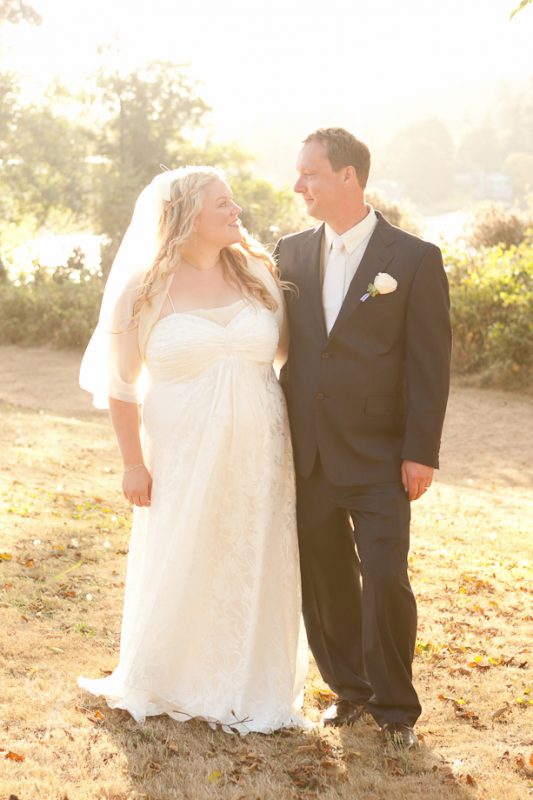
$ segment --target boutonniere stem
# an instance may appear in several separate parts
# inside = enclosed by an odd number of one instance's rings
[[[378,273],[373,282],[368,285],[367,290],[360,299],[361,302],[365,302],[369,297],[374,297],[381,294],[388,294],[394,292],[397,287],[397,280],[387,273]]]

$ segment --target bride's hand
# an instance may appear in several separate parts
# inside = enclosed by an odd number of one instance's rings
[[[152,479],[150,474],[144,465],[142,465],[130,470],[126,469],[123,476],[123,482],[122,486],[124,495],[129,502],[137,506],[150,506],[151,500]]]

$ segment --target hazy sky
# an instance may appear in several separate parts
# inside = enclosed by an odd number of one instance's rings
[[[343,125],[370,142],[384,143],[404,123],[440,113],[446,119],[479,102],[479,93],[490,93],[492,87],[532,76],[533,7],[527,8],[509,22],[509,14],[519,0],[349,0],[192,0],[189,4],[179,0],[31,0],[45,20],[39,28],[5,26],[2,35],[3,59],[23,73],[34,92],[54,73],[73,84],[96,69],[98,45],[113,44],[119,61],[126,68],[154,58],[191,63],[190,74],[202,83],[201,94],[214,110],[209,122],[218,141],[232,139],[258,156],[260,166],[284,177],[300,141],[309,130],[322,125]]]

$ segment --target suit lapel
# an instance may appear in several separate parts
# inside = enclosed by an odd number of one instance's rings
[[[313,327],[325,341],[327,337],[322,302],[321,275],[321,266],[322,246],[324,225],[321,224],[311,232],[301,247],[300,256],[301,273],[304,279],[300,281],[305,287],[305,302],[309,304],[306,311],[311,319]]]
[[[376,212],[378,219],[378,223],[370,239],[363,257],[349,288],[336,320],[330,332],[330,338],[334,336],[339,327],[345,322],[361,302],[361,297],[366,293],[368,284],[373,282],[378,272],[385,272],[387,266],[394,256],[394,244],[395,240],[394,229],[382,216],[379,212]]]

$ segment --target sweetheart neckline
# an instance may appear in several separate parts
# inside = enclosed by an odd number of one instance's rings
[[[245,302],[246,298],[240,297],[239,299],[231,303],[219,306],[211,307],[200,307],[192,309],[186,310],[176,311],[174,310],[160,318],[156,321],[159,321],[173,314],[194,314],[200,312],[204,312],[215,311],[230,308],[238,304]]]
[[[251,304],[247,303],[240,311],[225,324],[218,323],[211,319],[199,315],[194,312],[201,310],[207,310],[211,311],[230,307],[244,301],[244,299],[235,302],[226,306],[213,307],[212,309],[199,309],[188,311],[180,311],[172,312],[157,320],[154,324],[153,329],[160,323],[172,317],[180,316],[183,317],[189,317],[215,326],[222,329],[228,328],[235,321],[239,318],[244,311],[251,307]]]

